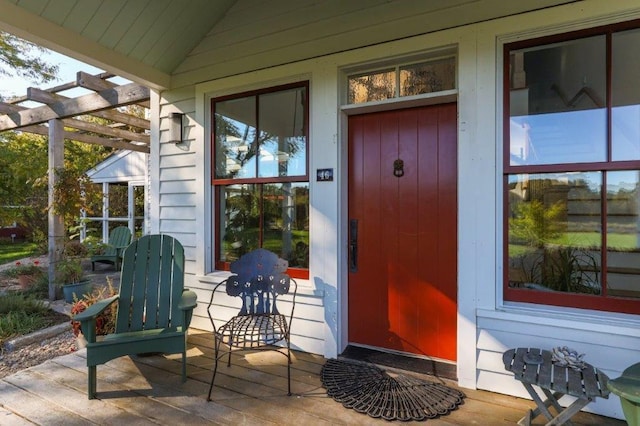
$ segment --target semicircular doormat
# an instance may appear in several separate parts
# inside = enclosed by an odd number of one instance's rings
[[[374,418],[382,418],[386,420],[415,421],[420,421],[445,415],[454,410],[462,403],[465,396],[462,392],[439,383],[429,382],[410,376],[396,375],[392,376],[377,366],[359,361],[342,359],[330,359],[324,365],[321,372],[322,383],[328,395],[345,406],[361,413],[365,413]]]

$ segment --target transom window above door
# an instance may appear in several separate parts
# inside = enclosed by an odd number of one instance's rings
[[[353,74],[348,77],[347,104],[357,104],[387,100],[397,98],[408,97],[456,89],[456,57],[448,56],[421,62],[396,65],[362,73]]]

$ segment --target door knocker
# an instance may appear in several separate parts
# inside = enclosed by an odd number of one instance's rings
[[[404,174],[404,164],[403,160],[399,159],[398,159],[396,161],[395,159],[393,166],[394,168],[393,172],[394,176],[398,177],[398,178],[403,176]]]

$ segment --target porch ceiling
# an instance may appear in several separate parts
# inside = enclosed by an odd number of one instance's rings
[[[572,0],[521,0],[514,2],[494,0],[354,0],[347,2],[340,0],[282,0],[274,2],[259,0],[136,0],[0,0],[0,29],[156,89],[163,89],[195,83],[203,79],[272,66],[382,42],[576,1]],[[219,55],[221,61],[235,60],[236,66],[214,72],[215,65],[199,66],[201,55]],[[257,46],[262,55],[247,54]],[[372,37],[371,27],[381,28]],[[243,52],[250,58],[241,61]]]

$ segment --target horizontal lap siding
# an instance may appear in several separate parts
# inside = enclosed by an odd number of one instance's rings
[[[293,348],[316,354],[322,354],[324,350],[324,340],[320,336],[324,336],[325,328],[323,297],[318,295],[311,295],[305,292],[297,294],[293,320],[291,326],[292,344]],[[207,308],[211,295],[211,291],[216,284],[209,281],[194,281],[190,288],[198,295],[198,305],[194,312],[192,327],[207,330],[213,329],[207,313]],[[238,313],[241,302],[239,298],[226,296],[224,288],[219,288],[214,300],[215,304],[211,312],[217,327],[230,318]],[[280,311],[289,314],[291,295],[285,295],[278,298],[278,304],[281,308]]]
[[[196,156],[192,149],[186,149],[194,140],[194,130],[195,101],[192,90],[183,89],[175,91],[163,93],[160,102],[160,124],[158,157],[158,192],[154,201],[157,205],[157,226],[158,232],[170,235],[178,239],[185,249],[185,286],[189,288],[195,274],[195,265],[197,249],[196,208]],[[179,146],[169,141],[169,126],[168,113],[179,112],[184,114],[183,125],[183,143]]]
[[[239,0],[225,15],[173,73],[172,84],[177,87],[258,69],[262,69],[293,62],[439,30],[521,12],[531,6],[526,2],[506,2],[495,0],[471,1],[465,0],[443,0],[427,2],[420,0],[408,0],[401,2],[389,2],[385,0],[355,1],[305,1],[282,3],[264,2],[257,0]],[[540,0],[536,6],[542,8],[546,6],[562,3],[569,0]],[[368,9],[363,13],[364,5]]]
[[[548,315],[542,316],[510,315],[500,318],[494,315],[484,316],[480,314],[478,318],[477,347],[477,389],[486,390],[529,398],[523,386],[513,378],[512,374],[506,371],[502,362],[502,353],[508,349],[516,347],[536,347],[549,350],[558,346],[566,346],[585,354],[585,361],[600,369],[610,378],[617,378],[624,368],[640,360],[640,336],[634,336],[614,325],[608,326],[599,321],[590,326],[585,320],[578,324],[561,319],[556,321],[548,319]],[[595,411],[608,416],[621,418],[621,411],[618,397],[612,396],[607,400],[597,398],[597,406],[589,405],[585,411]],[[563,404],[571,399],[565,398]]]

